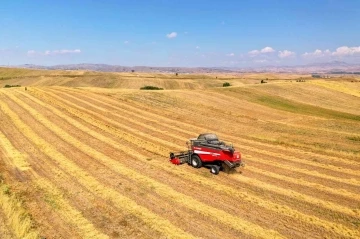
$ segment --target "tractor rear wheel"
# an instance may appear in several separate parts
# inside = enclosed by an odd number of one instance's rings
[[[202,167],[202,162],[200,158],[196,155],[193,155],[191,158],[191,164],[194,168],[198,168]]]
[[[218,175],[220,170],[220,167],[216,165],[212,165],[210,169],[210,172],[215,175]]]

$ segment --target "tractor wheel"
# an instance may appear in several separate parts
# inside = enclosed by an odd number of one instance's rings
[[[212,165],[210,169],[210,172],[215,175],[218,175],[220,170],[220,167],[216,165]]]
[[[202,162],[200,158],[196,155],[193,155],[191,159],[191,164],[194,168],[198,168],[202,167]]]

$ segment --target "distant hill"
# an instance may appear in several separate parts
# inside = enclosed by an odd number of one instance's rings
[[[333,62],[318,63],[314,63],[305,65],[291,66],[267,66],[255,68],[248,68],[247,70],[255,72],[274,72],[281,73],[279,72],[290,73],[338,73],[359,73],[360,75],[360,64],[349,64],[345,62],[337,61],[331,61]]]
[[[345,62],[337,61],[331,61],[333,62],[320,63],[316,63],[304,65],[292,66],[273,66],[251,67],[240,68],[234,67],[195,67],[191,68],[183,67],[162,67],[140,66],[129,67],[125,66],[101,64],[71,64],[63,65],[45,66],[28,64],[17,66],[16,67],[22,68],[56,70],[85,70],[107,72],[129,72],[133,71],[138,72],[170,73],[214,73],[227,72],[231,73],[242,72],[263,72],[286,73],[328,73],[326,74],[335,73],[339,74],[350,73],[355,73],[360,74],[360,64],[349,64]]]

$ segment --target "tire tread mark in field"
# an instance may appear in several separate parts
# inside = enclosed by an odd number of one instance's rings
[[[65,141],[104,164],[118,173],[132,178],[133,179],[147,185],[149,184],[154,186],[154,191],[160,195],[195,211],[211,219],[224,224],[232,228],[253,236],[258,237],[267,238],[269,234],[277,238],[284,238],[278,232],[271,230],[267,230],[257,225],[244,220],[238,217],[229,214],[219,209],[213,208],[184,194],[179,193],[170,187],[164,184],[150,178],[144,176],[135,171],[128,168],[119,163],[108,156],[103,154],[74,138],[67,133],[62,131],[59,127],[52,123],[39,113],[31,109],[26,103],[22,102],[14,96],[10,95],[6,95],[12,100],[21,106],[45,126]]]
[[[329,228],[328,226],[323,226],[325,225],[332,224],[329,222],[323,221],[307,215],[305,215],[305,218],[308,216],[308,218],[303,220],[309,223],[309,222],[314,223],[321,226]],[[332,228],[334,228],[334,227],[340,230],[337,230],[338,234],[339,232],[343,233],[343,231],[347,231],[350,229],[343,228],[341,225],[333,224]],[[277,212],[282,211],[278,209],[282,207],[283,206],[278,205],[273,203],[273,204],[266,202],[268,203],[263,203],[263,205],[277,205],[273,208],[277,208],[276,210]],[[110,133],[114,132],[110,129],[104,125],[101,127],[102,126],[97,126],[99,127],[105,131],[107,131]],[[289,214],[289,212],[287,211],[283,212],[287,215],[293,215],[297,218],[299,218],[299,215],[293,212]],[[135,151],[133,152],[129,151],[129,149],[126,149],[130,155],[137,155]],[[138,159],[143,161],[146,162],[145,158],[145,157],[138,156]],[[86,115],[82,114],[82,119],[86,121],[89,120],[84,116]],[[79,128],[82,130],[88,132],[89,132],[89,129],[83,128],[84,129]],[[116,147],[117,143],[116,142],[112,142],[113,146]],[[110,139],[106,141],[109,143],[111,143]],[[78,129],[80,125],[75,125]],[[230,190],[231,193],[230,187],[229,189],[228,187],[226,191]],[[94,137],[100,137],[95,135],[94,135]],[[151,164],[151,162],[147,162],[147,163]],[[181,174],[177,174],[180,176],[181,176]],[[123,135],[119,136],[122,137],[123,137]],[[133,139],[132,137],[131,142]],[[156,166],[159,167],[159,166],[160,165]],[[256,203],[259,204],[259,202]],[[349,233],[352,234],[352,232]]]
[[[64,168],[68,173],[77,177],[79,183],[83,185],[99,195],[108,199],[114,201],[114,206],[120,209],[127,211],[140,218],[151,228],[174,238],[193,238],[193,236],[173,226],[169,221],[162,218],[145,208],[138,205],[131,200],[110,188],[106,188],[93,177],[89,175],[69,160],[62,154],[57,151],[55,147],[48,143],[37,135],[31,128],[23,123],[19,118],[8,106],[1,102],[0,101],[1,110],[12,119],[17,128],[21,129],[24,135],[25,136],[36,145],[47,155],[54,160],[59,163],[59,167]]]

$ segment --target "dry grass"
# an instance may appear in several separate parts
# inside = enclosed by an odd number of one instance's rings
[[[23,206],[22,201],[16,193],[12,192],[10,186],[4,183],[2,178],[0,181],[0,208],[3,215],[5,215],[4,221],[8,226],[8,230],[14,235],[18,238],[34,239],[38,239],[40,236],[38,230],[34,226],[31,216],[27,210]]]
[[[359,238],[360,211],[360,156],[358,136],[360,131],[358,84],[350,82],[312,80],[304,83],[295,83],[294,79],[309,77],[304,75],[272,74],[175,75],[171,74],[82,72],[16,70],[0,69],[8,78],[1,82],[31,84],[27,91],[23,89],[0,89],[0,155],[4,156],[1,165],[7,173],[9,187],[1,184],[0,200],[7,223],[14,214],[5,213],[6,204],[19,205],[9,210],[31,213],[31,221],[18,222],[8,232],[17,236],[19,226],[22,222],[29,233],[35,221],[44,236],[55,230],[51,225],[56,225],[60,237],[98,238],[208,238],[212,237],[248,238]],[[167,163],[169,151],[185,150],[185,141],[200,132],[217,132],[221,138],[231,142],[242,152],[248,166],[240,173],[211,175],[206,168],[197,170],[185,165],[175,166]],[[9,188],[26,182],[28,188],[22,193],[23,205]],[[145,84],[155,85],[166,89],[160,92],[144,92],[137,89]],[[223,81],[229,82],[235,87],[221,88]],[[268,78],[269,84],[257,84],[262,78]],[[36,194],[25,194],[35,189]]]
[[[56,104],[61,105],[61,108],[73,113],[90,123],[95,125],[105,131],[134,143],[155,153],[160,153],[165,156],[170,149],[163,151],[159,150],[159,145],[164,144],[160,140],[157,144],[153,144],[140,139],[137,139],[134,134],[130,135],[119,132],[119,128],[109,127],[102,122],[108,122],[116,125],[116,123],[104,117],[99,121],[75,110],[67,107],[63,104],[61,104],[62,99],[54,94],[46,93],[56,98]],[[264,202],[259,198],[247,194],[245,198],[252,202],[262,206],[269,210],[273,210],[279,213],[283,212],[285,215],[292,216],[297,219],[306,222],[315,223],[331,230],[335,230],[339,233],[343,233],[351,235],[356,235],[356,232],[338,225],[322,221],[316,218],[307,216],[286,207],[280,205],[272,204],[268,202]],[[252,180],[250,187],[253,186],[264,188],[268,190],[283,194],[287,196],[297,198],[318,205],[322,205],[333,210],[339,210],[340,213],[348,213],[351,215],[357,215],[359,214],[347,208],[342,208],[336,209],[340,206],[327,202],[323,202],[320,200],[301,194],[289,190],[285,190],[278,188]],[[104,137],[100,134],[95,133],[90,130],[71,118],[65,116],[59,111],[53,108],[52,111],[67,121],[72,123],[77,128],[89,133],[95,138],[100,139],[118,149],[130,155],[136,156],[138,160],[142,161],[145,163],[150,163],[156,167],[168,172],[168,167],[163,167],[156,162],[146,162],[145,156],[141,156],[138,152],[118,145],[116,142]],[[234,196],[240,192],[235,192],[229,188],[215,188],[222,192],[227,192]],[[250,182],[247,178],[238,177],[237,179],[244,183]],[[186,179],[196,181],[201,180],[188,175]],[[110,168],[115,168],[121,170],[121,166],[117,165],[109,165]],[[80,107],[83,112],[87,112],[91,114],[91,111],[85,109]],[[135,172],[131,172],[128,176],[135,177]],[[150,184],[154,185],[155,182],[144,182],[144,184]],[[315,172],[309,171],[309,175],[316,175]],[[302,180],[303,184],[308,185],[312,184]],[[66,102],[69,104],[79,108],[79,107],[70,102]],[[349,183],[349,180],[343,180],[343,182]],[[328,189],[332,192],[337,192],[336,190]],[[98,158],[98,160],[102,160],[104,156]],[[244,195],[239,199],[244,200]],[[46,100],[43,95],[41,99]],[[178,173],[179,178],[183,176]],[[178,171],[172,171],[172,173],[176,173]],[[274,174],[279,177],[282,177],[280,175]],[[172,190],[167,188],[165,191]],[[38,101],[39,104],[45,104]],[[90,149],[85,151],[89,153]],[[119,171],[119,173],[124,173],[123,171]],[[356,186],[359,183],[354,182]],[[357,195],[349,193],[352,196]],[[285,209],[282,211],[279,209],[281,208]],[[139,131],[136,135],[141,134]],[[173,199],[178,197],[174,196]],[[102,117],[100,114],[98,117]],[[265,171],[264,174],[268,174]]]

